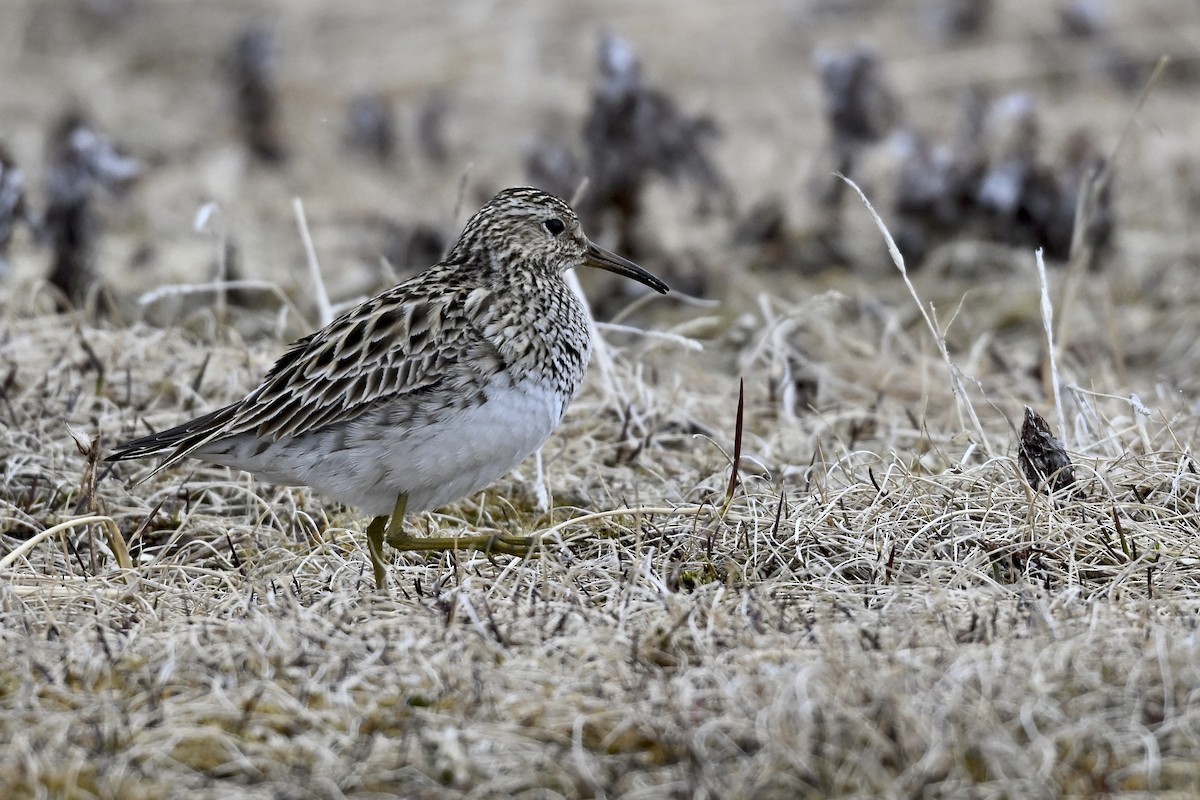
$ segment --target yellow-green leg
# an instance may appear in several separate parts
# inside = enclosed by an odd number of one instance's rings
[[[403,542],[405,538],[403,523],[407,508],[408,494],[400,493],[397,498],[391,517],[384,534],[384,539],[394,547],[397,547],[396,542]]]
[[[390,543],[398,537],[403,538],[403,519],[405,515],[408,499],[406,494],[400,493],[397,498],[390,519],[386,516],[379,516],[372,519],[367,528],[367,536],[369,555],[378,591],[386,591],[387,574],[383,561],[383,543],[386,539]]]
[[[382,544],[385,540],[392,547],[401,551],[437,551],[471,549],[525,557],[533,548],[534,537],[493,535],[456,537],[412,537],[405,534],[403,524],[407,503],[407,495],[401,493],[398,497],[390,519],[384,528],[385,517],[374,518],[368,528],[368,543],[378,586],[382,587],[385,579],[382,562]]]
[[[372,519],[367,529],[367,538],[369,555],[374,575],[377,590],[386,592],[386,582],[387,574],[383,562],[382,552],[385,529],[389,517],[379,516]]]
[[[524,557],[530,553],[535,543],[535,537],[490,535],[455,537],[410,537],[405,534],[403,525],[408,499],[406,494],[399,494],[392,515],[373,517],[366,530],[370,561],[373,569],[377,590],[386,592],[387,574],[383,559],[383,545],[385,541],[395,549],[403,551],[438,551],[472,549]]]

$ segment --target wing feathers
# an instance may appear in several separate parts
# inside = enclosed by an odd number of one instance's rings
[[[372,299],[332,322],[329,326],[292,344],[270,369],[261,384],[240,401],[169,430],[122,444],[109,460],[126,460],[165,452],[166,458],[156,473],[213,442],[246,433],[271,440],[299,436],[357,416],[381,402],[448,386],[464,396],[480,390],[494,367],[505,362],[499,350],[479,332],[488,329],[492,311],[491,292],[482,289],[450,291],[439,277],[428,273]]]

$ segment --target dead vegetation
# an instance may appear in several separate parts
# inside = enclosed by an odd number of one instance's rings
[[[482,494],[412,522],[427,536],[487,531],[541,536],[541,554],[525,560],[471,553],[396,556],[392,596],[376,595],[362,542],[365,518],[311,495],[196,462],[135,485],[148,466],[108,469],[98,459],[112,443],[236,399],[317,315],[288,191],[303,195],[314,248],[336,303],[390,280],[363,232],[394,226],[389,261],[432,260],[458,197],[518,180],[530,113],[557,107],[564,85],[509,75],[520,120],[459,73],[450,95],[411,71],[413,91],[389,90],[382,76],[404,66],[391,54],[432,36],[349,10],[326,33],[388,31],[403,39],[377,51],[379,82],[311,78],[293,55],[313,10],[278,15],[271,118],[289,157],[265,167],[250,158],[215,64],[252,19],[169,18],[199,38],[173,57],[212,71],[211,107],[231,116],[180,146],[190,124],[143,132],[110,115],[96,123],[146,165],[130,210],[108,213],[88,263],[115,303],[103,321],[91,306],[61,314],[44,282],[50,255],[26,223],[15,227],[0,305],[0,795],[94,797],[779,797],[1192,796],[1200,793],[1198,762],[1200,468],[1195,463],[1200,324],[1187,199],[1196,193],[1192,94],[1181,72],[1146,102],[1119,162],[1102,212],[1116,215],[1104,258],[1046,267],[1027,249],[974,239],[948,242],[956,268],[908,272],[850,186],[840,183],[839,235],[854,269],[836,271],[807,166],[780,143],[799,127],[814,154],[826,138],[811,50],[845,34],[919,29],[899,12],[847,3],[794,11],[804,30],[759,11],[778,38],[743,46],[723,5],[672,18],[657,35],[651,11],[614,7],[610,28],[634,43],[655,86],[721,127],[708,155],[737,202],[787,196],[771,209],[698,215],[661,174],[641,178],[637,233],[665,252],[693,252],[706,277],[727,271],[719,306],[625,303],[607,323],[587,387],[542,455]],[[1058,59],[1026,80],[1064,105],[1087,92],[1084,108],[1042,103],[1039,121],[1057,137],[1082,126],[1110,154],[1136,108],[1126,94],[1068,73]],[[700,43],[725,43],[751,66],[787,64],[810,92],[808,116],[763,117],[780,84],[731,59],[727,79],[679,77]],[[966,76],[925,89],[939,58],[880,50],[909,118],[943,108],[950,137]],[[980,18],[937,23],[993,71],[1025,3],[996,1]],[[0,187],[25,187],[11,220],[46,207],[33,132],[8,133]],[[79,56],[120,65],[124,47],[161,66],[157,49],[121,27],[138,18],[148,38],[165,19],[136,2],[88,35],[116,37]],[[139,307],[138,295],[166,284],[203,284],[236,238],[239,268],[258,288],[227,309],[220,293],[177,290]],[[1179,6],[1164,2],[1155,14],[1106,22],[1111,45],[1147,56],[1150,38],[1122,40],[1117,31],[1196,27]],[[554,23],[587,44],[571,69],[572,126],[587,112],[599,25]],[[395,125],[349,123],[344,114],[349,97],[392,99]],[[331,121],[325,140],[294,121],[298,96],[312,103],[319,86]],[[54,42],[56,6],[27,5],[25,36]],[[896,175],[858,155],[854,173],[870,198]],[[201,237],[190,229],[198,183],[220,204]],[[892,235],[903,230],[886,198],[875,204]],[[1082,4],[1062,4],[1045,23],[1055,30]],[[29,48],[6,57],[54,73]],[[962,15],[964,3],[930,3],[941,15]],[[0,111],[22,101],[0,86]]]

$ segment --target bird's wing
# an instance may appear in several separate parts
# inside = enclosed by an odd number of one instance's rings
[[[502,353],[481,333],[493,314],[492,291],[480,288],[443,292],[424,292],[410,281],[369,300],[330,323],[327,327],[293,343],[268,372],[261,384],[238,402],[177,427],[123,444],[109,460],[123,460],[165,452],[166,457],[156,470],[163,470],[212,442],[245,433],[272,440],[303,435],[358,416],[383,402],[407,398],[416,401],[428,393],[449,394],[456,397],[481,391],[490,376],[506,367]]]

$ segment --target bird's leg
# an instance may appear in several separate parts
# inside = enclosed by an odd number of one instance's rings
[[[389,519],[385,516],[379,516],[372,519],[367,529],[367,538],[369,555],[376,583],[376,589],[380,591],[386,591],[386,581],[387,575],[383,562],[382,555],[385,526]]]
[[[400,493],[397,497],[391,517],[383,537],[390,545],[397,549],[404,550],[408,539],[404,532],[403,521],[406,513],[408,498],[407,493]]]
[[[407,503],[407,495],[400,494],[385,532],[381,532],[380,539],[385,541],[395,549],[403,551],[439,551],[472,549],[487,552],[493,552],[525,557],[533,548],[533,537],[488,535],[457,537],[413,537],[405,534],[403,524]],[[375,523],[383,518],[376,518],[368,529],[369,534]]]
[[[408,499],[406,494],[399,493],[390,518],[386,516],[379,516],[372,519],[367,528],[368,549],[376,583],[377,590],[386,592],[386,581],[387,575],[383,561],[383,544],[385,540],[398,549],[406,549],[396,544],[404,542],[403,523]]]

